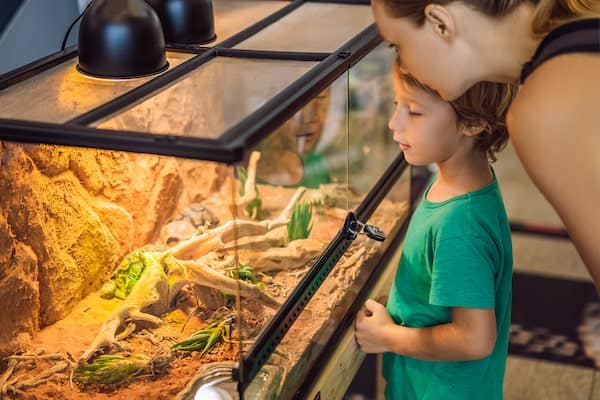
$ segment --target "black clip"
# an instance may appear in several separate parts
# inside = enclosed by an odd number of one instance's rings
[[[375,226],[366,224],[358,220],[353,213],[349,213],[349,216],[347,217],[346,230],[353,236],[353,240],[358,234],[366,234],[367,237],[376,241],[383,242],[386,238],[386,234],[379,228]]]
[[[364,227],[364,231],[367,236],[372,239],[376,241],[383,242],[386,238],[386,234],[379,228],[375,226],[371,225],[365,225]]]

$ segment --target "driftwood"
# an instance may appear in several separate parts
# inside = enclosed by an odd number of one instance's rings
[[[104,323],[93,342],[80,358],[79,362],[87,362],[98,350],[115,345],[117,341],[117,333],[122,326],[134,327],[127,330],[132,332],[140,325],[160,326],[163,322],[159,316],[167,312],[174,299],[183,287],[189,284],[209,287],[231,293],[239,291],[241,297],[256,297],[266,305],[275,308],[281,304],[261,290],[259,286],[231,278],[218,271],[227,267],[234,266],[232,256],[219,263],[215,263],[210,254],[235,238],[266,234],[271,230],[287,224],[290,220],[293,208],[304,192],[304,188],[299,188],[283,211],[276,219],[259,221],[232,220],[220,227],[212,229],[198,236],[193,237],[165,251],[138,251],[145,267],[139,279],[125,300]],[[198,258],[194,260],[184,260],[191,255]]]

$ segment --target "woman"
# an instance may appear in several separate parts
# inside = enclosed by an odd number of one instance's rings
[[[600,0],[447,0],[429,1],[407,0],[373,0],[372,5],[374,16],[383,37],[395,46],[402,60],[403,70],[437,91],[446,101],[455,100],[477,81],[511,82],[521,78],[523,85],[509,112],[507,122],[512,142],[527,172],[561,217],[596,285],[600,290],[600,246],[596,243],[600,231],[600,75]]]

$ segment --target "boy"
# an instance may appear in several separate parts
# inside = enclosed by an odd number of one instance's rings
[[[370,299],[356,321],[356,339],[362,350],[368,353],[385,353],[383,370],[386,381],[386,399],[428,399],[435,400],[502,399],[502,385],[507,354],[510,321],[512,253],[509,225],[496,179],[488,162],[495,161],[494,153],[502,149],[508,138],[504,121],[507,109],[517,89],[516,85],[479,83],[458,99],[450,103],[444,101],[434,92],[400,71],[398,61],[394,66],[394,90],[397,107],[389,125],[407,161],[413,165],[437,164],[438,172],[426,190],[412,218],[404,243],[402,256],[386,307]]]

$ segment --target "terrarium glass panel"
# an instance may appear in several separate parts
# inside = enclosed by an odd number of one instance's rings
[[[235,47],[241,49],[310,52],[334,52],[351,38],[373,23],[372,13],[369,6],[357,5],[316,3],[307,2],[280,20],[264,29]]]
[[[315,241],[329,229],[328,242],[339,230],[348,212],[356,209],[400,152],[393,142],[387,126],[387,119],[393,110],[392,94],[387,94],[393,51],[382,45],[339,79],[297,115],[285,126],[290,131],[287,148],[296,148],[296,154],[302,149],[315,152],[325,162],[330,179],[325,179],[313,189],[305,189],[309,199],[316,194],[323,199],[336,199],[336,204],[325,202],[312,207],[313,230],[307,240]],[[329,341],[365,283],[378,267],[386,250],[408,216],[410,196],[410,170],[406,169],[366,222],[382,230],[390,239],[380,242],[360,234],[342,257],[246,391],[246,398],[293,398]],[[322,125],[321,133],[307,149],[294,132],[310,131],[310,129],[293,129],[303,121],[309,121],[316,105],[328,98],[328,106],[320,105]],[[273,282],[284,282],[296,279],[280,272],[272,276]],[[286,149],[284,161],[279,164],[289,164],[295,153]],[[306,264],[313,266],[314,258]],[[302,277],[304,271],[298,267]]]
[[[314,262],[339,231],[348,212],[350,202],[347,181],[346,164],[347,128],[345,115],[347,100],[347,77],[344,75],[314,98],[291,118],[254,148],[245,164],[248,170],[256,169],[256,187],[261,206],[259,214],[264,223],[272,226],[271,220],[287,221],[286,226],[265,236],[262,243],[252,239],[246,247],[241,239],[238,247],[241,262],[254,267],[259,272],[268,274],[268,283],[265,288],[277,301],[282,302],[303,277]],[[323,152],[329,148],[329,156]],[[338,146],[335,150],[330,146]]]
[[[135,88],[152,79],[157,75],[132,79],[100,79],[84,75],[77,71],[76,66],[79,59],[75,57],[56,66],[0,91],[0,118],[29,120],[43,122],[63,123],[95,108]],[[193,56],[193,54],[168,51],[167,56],[170,70]]]
[[[312,62],[246,59],[218,57],[202,65],[174,84],[137,105],[102,122],[97,126],[108,129],[136,131],[159,134],[171,134],[216,139],[226,130],[256,110],[271,98],[301,76],[316,64]]]
[[[252,25],[263,19],[290,3],[283,1],[245,1],[215,0],[213,4],[215,23],[215,33],[217,37],[216,41],[206,45],[211,46],[216,45]]]
[[[394,103],[392,87],[391,67],[396,53],[386,45],[382,44],[376,48],[350,69],[349,78],[349,180],[352,188],[358,192],[363,193],[368,192],[396,157],[400,154],[400,150],[392,138],[392,132],[388,126],[388,122],[394,111]]]
[[[380,263],[390,243],[374,241],[364,235],[360,235],[347,250],[285,336],[282,341],[245,391],[245,399],[292,399],[313,369],[323,367],[315,364],[320,355],[327,350],[326,345],[335,339],[336,330],[349,310],[356,297],[375,270],[381,267]],[[410,189],[410,170],[407,169],[374,213],[369,222],[377,226],[389,235],[388,242],[395,236],[408,217]]]

